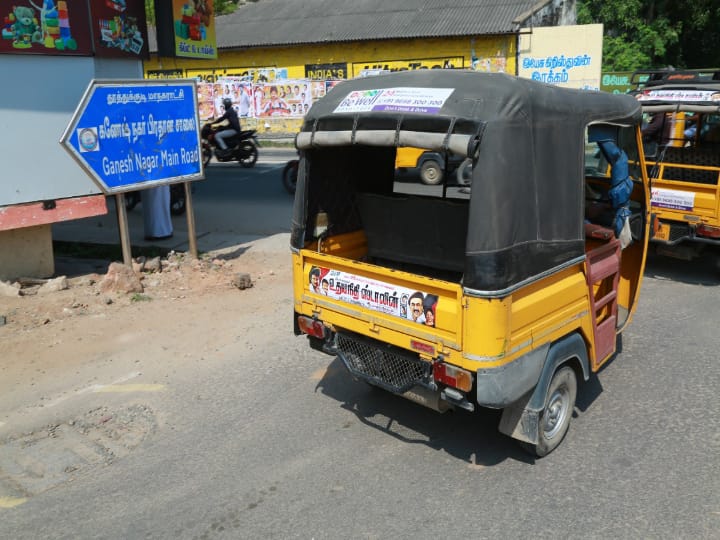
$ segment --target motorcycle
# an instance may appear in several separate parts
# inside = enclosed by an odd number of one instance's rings
[[[170,186],[170,211],[172,215],[178,216],[184,214],[186,210],[186,200],[184,186],[182,183],[177,183]],[[141,191],[131,191],[124,193],[124,196],[126,211],[132,211],[141,201]]]
[[[299,163],[299,159],[294,159],[289,161],[285,166],[282,172],[282,177],[283,185],[288,192],[293,195],[295,194],[298,175]]]
[[[237,134],[225,140],[229,149],[223,153],[218,147],[215,138],[215,134],[220,128],[213,128],[211,123],[206,123],[201,129],[203,164],[206,167],[214,154],[218,162],[227,162],[237,160],[242,167],[251,168],[256,164],[258,157],[258,149],[259,143],[256,136],[256,130],[244,130]]]

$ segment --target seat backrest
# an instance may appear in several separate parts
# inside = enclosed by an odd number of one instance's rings
[[[463,272],[464,268],[468,218],[468,201],[455,201],[408,196],[401,197],[366,193],[357,193],[357,201],[362,223],[367,238],[368,256],[414,264],[440,269]]]

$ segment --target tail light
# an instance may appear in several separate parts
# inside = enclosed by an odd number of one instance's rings
[[[720,227],[716,227],[702,224],[697,226],[696,230],[696,234],[699,235],[712,238],[720,238]]]
[[[301,331],[306,334],[322,339],[324,339],[326,335],[326,329],[322,322],[316,319],[304,316],[300,315],[302,316],[298,316],[298,325]]]
[[[441,362],[436,362],[433,366],[433,375],[435,380],[448,386],[468,392],[472,389],[473,378],[470,372],[460,368]]]

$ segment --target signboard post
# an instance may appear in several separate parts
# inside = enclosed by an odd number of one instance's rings
[[[92,80],[59,142],[106,195],[115,194],[125,264],[130,264],[131,260],[123,193],[135,190],[181,182],[187,182],[204,178],[198,118],[196,82],[191,80],[149,81],[142,80],[124,81]],[[192,257],[197,257],[192,207],[186,183],[188,230]]]

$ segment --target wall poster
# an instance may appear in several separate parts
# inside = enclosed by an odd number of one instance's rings
[[[214,59],[218,58],[217,51],[215,28],[215,17],[213,0],[172,0],[173,12],[173,22],[175,46],[175,54],[179,57]]]
[[[144,59],[149,58],[145,7],[144,0],[106,0],[102,2],[91,2],[91,9],[92,27],[95,45],[95,55],[101,57],[126,57]]]
[[[93,54],[91,39],[88,3],[84,0],[16,0],[12,2],[0,2],[0,18],[2,25],[0,44],[0,53],[58,55],[80,55],[89,56]]]

